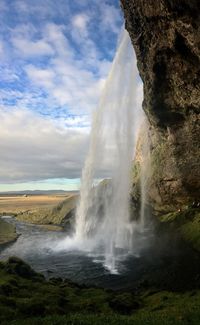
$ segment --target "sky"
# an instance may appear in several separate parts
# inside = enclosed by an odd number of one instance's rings
[[[0,155],[0,191],[43,189],[56,189],[75,190],[79,188],[81,172],[88,149],[92,114],[96,107],[116,50],[118,40],[123,23],[123,17],[118,0],[72,0],[0,0]]]

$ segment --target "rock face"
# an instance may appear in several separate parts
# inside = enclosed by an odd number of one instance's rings
[[[200,142],[200,122],[199,118],[200,104],[200,8],[198,0],[121,0],[125,17],[126,27],[129,33],[137,56],[139,72],[144,84],[144,96],[143,107],[150,123],[149,134],[150,134],[152,175],[150,181],[150,198],[155,209],[175,209],[200,197],[200,170],[199,166]]]

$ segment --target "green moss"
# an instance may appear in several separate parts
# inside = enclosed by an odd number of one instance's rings
[[[113,325],[124,324],[147,324],[151,325],[160,324],[198,324],[197,320],[200,319],[200,290],[186,292],[183,294],[166,291],[156,292],[152,290],[145,291],[138,296],[131,292],[115,292],[103,289],[82,287],[67,281],[57,280],[47,281],[38,275],[36,272],[32,271],[32,276],[27,278],[24,274],[12,273],[12,264],[26,265],[25,269],[29,269],[28,265],[15,257],[4,263],[0,263],[0,324],[24,325],[27,324],[31,325],[40,324],[69,324],[78,325],[109,324]]]
[[[141,205],[140,204],[140,195],[141,191],[140,186],[141,186],[140,181],[141,170],[141,166],[139,161],[134,161],[132,168],[131,176],[132,180],[131,198],[130,207],[130,212],[132,216],[135,216],[135,210],[137,210],[137,206]]]
[[[200,251],[200,213],[199,208],[198,208],[187,206],[183,211],[179,211],[166,214],[159,217],[160,222],[163,223],[173,226],[173,228],[177,230],[183,239],[187,242],[194,248],[199,251]]]
[[[187,242],[191,243],[193,247],[199,251],[200,251],[200,213],[197,213],[194,218],[193,220],[187,222],[180,227],[180,231],[183,237]]]
[[[18,236],[16,232],[15,226],[5,221],[0,218],[0,245],[3,244],[5,244],[13,241],[17,239]]]
[[[160,216],[159,219],[162,223],[169,223],[174,221],[174,219],[175,221],[177,217],[177,213],[172,212],[164,215],[162,215]]]
[[[165,141],[163,139],[163,142],[160,142],[155,148],[152,152],[151,155],[151,166],[154,180],[160,177],[163,173],[163,169],[165,164],[165,157],[167,149],[167,145]]]
[[[155,325],[190,325],[188,324],[196,325],[199,323],[200,315],[199,310],[187,305],[185,309],[183,305],[170,311],[165,309],[163,310],[146,311],[138,312],[131,316],[121,316],[117,314],[111,315],[105,315],[91,314],[85,315],[81,313],[70,314],[66,316],[56,315],[48,317],[42,318],[31,318],[24,320],[17,320],[10,322],[2,323],[2,325],[8,324],[13,325],[41,325],[39,324],[46,325],[100,325],[104,324],[115,325]]]
[[[139,161],[134,161],[133,165],[132,166],[131,177],[132,175],[133,182],[136,182],[140,177],[141,170],[141,166]]]
[[[120,314],[126,314],[124,315],[130,314],[135,310],[137,310],[140,306],[139,302],[136,299],[132,293],[130,293],[126,292],[128,293],[123,293],[115,295],[110,299],[109,304],[114,311]]]

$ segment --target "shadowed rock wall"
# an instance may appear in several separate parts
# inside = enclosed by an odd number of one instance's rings
[[[199,118],[200,104],[200,5],[199,0],[121,0],[125,18],[125,26],[129,33],[137,56],[139,72],[144,84],[144,97],[143,106],[150,123],[151,154],[152,172],[150,183],[150,197],[155,209],[175,209],[191,201],[196,200],[200,197],[200,168],[199,164],[200,144],[200,122]]]

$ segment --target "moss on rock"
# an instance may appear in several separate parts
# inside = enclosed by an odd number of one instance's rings
[[[200,252],[200,210],[198,207],[186,206],[183,210],[179,210],[175,212],[171,212],[160,216],[159,219],[161,223],[169,225],[178,232],[185,242],[189,243],[192,247]]]

